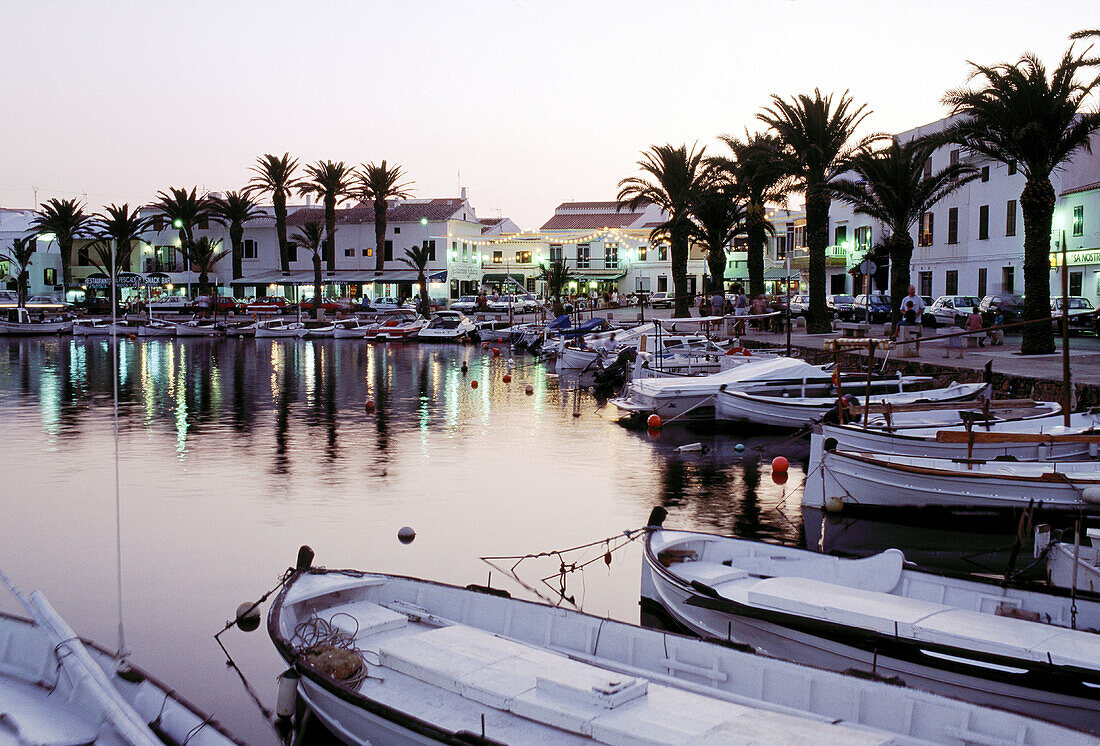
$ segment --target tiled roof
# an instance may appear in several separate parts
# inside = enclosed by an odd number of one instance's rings
[[[615,201],[597,201],[595,202],[566,202],[559,205],[555,210],[568,209],[604,209],[614,211],[619,203]]]
[[[1060,196],[1065,196],[1084,192],[1093,190],[1100,189],[1100,181],[1096,181],[1091,183],[1065,190],[1066,191],[1061,192]]]
[[[582,230],[608,228],[623,228],[631,225],[644,214],[627,212],[620,213],[603,213],[556,214],[542,226],[541,230]]]
[[[493,226],[503,222],[504,218],[480,218],[478,222],[486,226]]]
[[[453,218],[463,205],[462,199],[440,198],[423,201],[405,202],[389,207],[386,214],[386,223],[414,223],[425,217],[432,222]],[[374,210],[373,203],[361,203],[350,208],[336,209],[337,224],[374,224]],[[307,222],[324,222],[324,207],[302,208],[287,218],[288,225],[299,226]],[[474,220],[471,214],[470,219]]]

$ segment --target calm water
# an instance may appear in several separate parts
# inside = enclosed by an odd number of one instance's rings
[[[251,743],[275,742],[211,638],[239,604],[272,588],[304,542],[314,547],[319,564],[410,574],[460,584],[487,581],[486,555],[518,555],[577,545],[643,525],[653,505],[665,505],[672,525],[798,544],[803,541],[798,501],[805,447],[782,436],[755,437],[666,430],[656,437],[624,429],[602,415],[593,399],[527,356],[517,358],[511,384],[501,382],[507,363],[472,347],[384,346],[353,341],[209,340],[120,340],[120,444],[124,602],[127,639],[135,663],[161,678]],[[78,632],[113,648],[117,641],[112,376],[108,340],[50,339],[0,340],[0,566],[25,589],[42,589]],[[599,562],[568,578],[567,591],[589,612],[637,622],[640,555],[636,542],[615,553],[610,568]],[[263,629],[249,635],[233,630],[222,638],[266,703],[272,706],[280,663]],[[527,561],[517,571],[528,586],[555,572],[556,563]],[[780,452],[793,460],[789,481],[776,485],[767,462]],[[494,571],[492,584],[529,597],[520,585]],[[401,546],[395,532],[405,524],[417,529],[416,542]],[[677,454],[676,446],[702,440],[710,452]],[[376,414],[364,412],[368,397],[379,402]],[[13,600],[3,597],[0,608],[15,612]]]

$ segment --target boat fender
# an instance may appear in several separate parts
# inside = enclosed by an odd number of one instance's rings
[[[409,544],[414,540],[416,535],[414,529],[408,526],[401,527],[398,532],[398,539],[403,544]]]
[[[1092,486],[1083,489],[1081,494],[1085,502],[1092,504],[1100,504],[1100,487]]]
[[[826,498],[824,506],[826,511],[830,513],[838,513],[842,511],[844,506],[843,499],[837,496],[833,496]]]
[[[242,603],[237,607],[235,615],[235,623],[238,628],[245,632],[250,632],[254,631],[259,627],[261,619],[261,615],[258,602],[247,601]]]
[[[307,545],[302,545],[298,552],[296,564],[296,571],[305,571],[309,569],[315,556],[314,551]]]
[[[276,711],[277,716],[281,719],[289,719],[294,716],[297,694],[297,689],[300,677],[295,669],[291,668],[283,672],[279,678]]]
[[[666,509],[660,506],[657,506],[652,509],[647,522],[647,528],[660,528],[668,514]]]

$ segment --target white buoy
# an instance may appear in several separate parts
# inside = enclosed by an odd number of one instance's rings
[[[701,442],[683,445],[676,448],[677,452],[694,452],[698,451],[706,453],[710,449]]]
[[[261,619],[261,615],[258,604],[247,601],[240,604],[237,608],[235,618],[235,622],[239,629],[246,632],[250,632],[255,630],[259,627]]]
[[[279,680],[276,708],[276,714],[281,719],[288,719],[294,717],[298,684],[300,678],[298,673],[293,669],[288,669],[280,675]]]
[[[824,507],[827,512],[834,513],[842,512],[844,504],[842,498],[835,496],[826,498]]]
[[[416,535],[414,529],[408,526],[406,526],[399,529],[398,534],[399,541],[404,544],[409,544],[414,540]]]
[[[1081,494],[1084,501],[1091,504],[1100,504],[1100,487],[1092,486],[1083,489]]]

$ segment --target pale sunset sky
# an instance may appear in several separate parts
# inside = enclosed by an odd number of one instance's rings
[[[873,109],[866,131],[898,132],[943,117],[942,92],[967,81],[968,59],[985,63],[1016,60],[1023,51],[1035,51],[1053,68],[1075,29],[1100,26],[1099,4],[1089,1],[761,2],[614,2],[534,1],[308,2],[73,0],[0,0],[0,86],[6,106],[0,129],[0,207],[34,207],[34,198],[85,196],[93,210],[108,202],[147,203],[160,188],[195,185],[214,191],[242,187],[258,154],[290,152],[303,163],[322,159],[395,162],[405,167],[419,197],[456,196],[465,185],[480,216],[508,215],[525,228],[538,228],[561,201],[614,199],[619,179],[634,174],[640,151],[655,143],[700,143],[719,151],[715,135],[758,128],[754,116],[773,93],[785,96],[806,91],[849,91]]]

